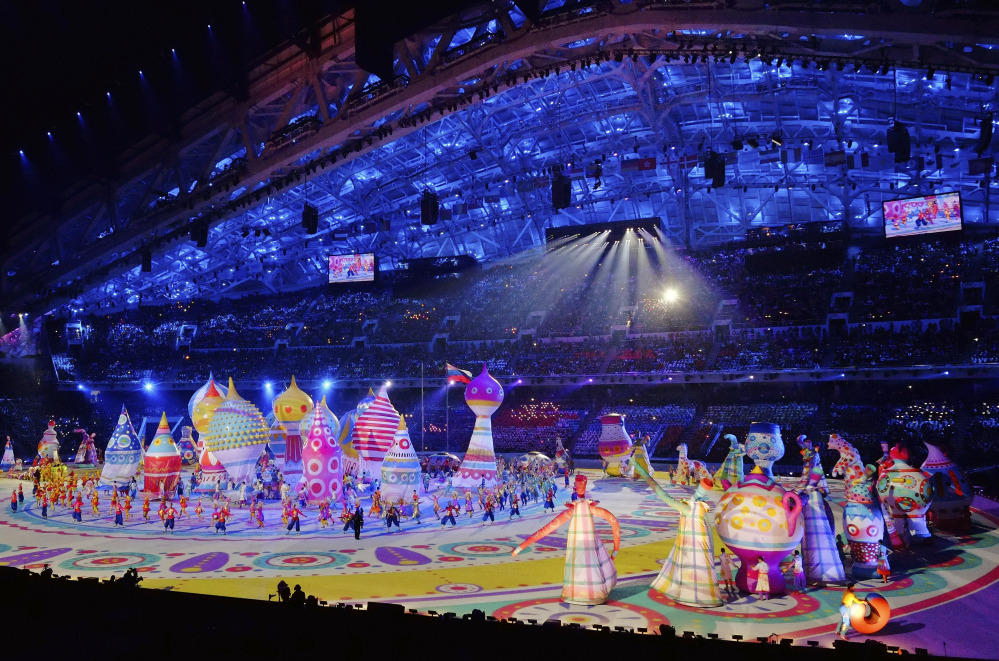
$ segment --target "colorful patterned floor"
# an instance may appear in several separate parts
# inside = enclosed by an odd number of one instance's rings
[[[57,574],[105,577],[135,565],[144,578],[143,587],[267,599],[281,578],[328,602],[390,601],[423,611],[466,613],[478,608],[495,617],[542,621],[554,618],[587,626],[595,624],[652,630],[666,622],[683,631],[727,637],[738,634],[750,640],[775,633],[786,638],[815,640],[828,647],[833,641],[841,588],[810,588],[806,593],[762,601],[746,594],[717,609],[701,609],[678,605],[648,587],[673,543],[678,515],[656,499],[643,484],[601,477],[590,470],[590,495],[620,519],[623,545],[616,562],[620,579],[607,604],[585,608],[559,602],[565,543],[565,528],[514,559],[509,551],[554,516],[535,504],[522,508],[524,519],[508,521],[508,511],[498,511],[496,525],[481,526],[480,516],[460,518],[458,528],[441,530],[428,503],[423,523],[403,521],[403,531],[390,533],[370,519],[359,542],[336,525],[320,530],[312,509],[300,535],[288,535],[280,523],[280,512],[273,503],[265,508],[266,528],[249,528],[247,510],[235,509],[228,536],[214,536],[209,522],[180,518],[174,533],[164,533],[154,510],[147,524],[136,507],[125,529],[113,529],[103,502],[101,518],[91,517],[88,507],[82,524],[73,523],[68,509],[56,507],[45,520],[29,498],[15,515],[6,503],[0,512],[0,564],[38,569],[49,562]],[[875,638],[903,649],[927,648],[931,653],[995,659],[994,630],[999,621],[994,608],[999,599],[999,517],[985,510],[986,500],[973,516],[973,531],[965,536],[937,535],[933,545],[894,555],[893,580],[887,587],[874,580],[858,585],[859,595],[875,590],[885,595],[892,606],[892,620]],[[839,521],[842,485],[833,480],[832,504]],[[9,494],[15,482],[0,478],[0,494]],[[609,529],[601,522],[598,526],[610,541]]]

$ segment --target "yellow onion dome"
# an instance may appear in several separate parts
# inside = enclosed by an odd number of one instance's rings
[[[226,451],[266,444],[270,437],[270,430],[260,410],[252,403],[240,397],[230,377],[228,395],[215,410],[205,434],[205,449],[215,454],[222,463],[226,465]]]
[[[283,422],[298,422],[315,407],[311,397],[299,388],[293,375],[289,386],[286,390],[275,397],[272,403],[272,409],[276,420]]]
[[[192,415],[192,421],[195,428],[199,434],[203,434],[207,432],[212,418],[215,411],[224,401],[223,396],[216,387],[214,381],[209,381],[208,387],[204,395],[195,406]]]

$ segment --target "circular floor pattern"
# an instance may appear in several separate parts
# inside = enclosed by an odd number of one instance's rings
[[[58,567],[67,570],[73,570],[107,572],[122,572],[129,567],[148,566],[154,565],[160,561],[160,557],[154,554],[133,552],[107,552],[86,555],[63,561]]]
[[[669,624],[669,620],[663,614],[644,607],[620,602],[609,602],[605,604],[588,606],[564,603],[558,598],[528,600],[506,605],[496,610],[492,615],[498,619],[508,619],[512,617],[524,621],[534,620],[539,623],[551,620],[559,620],[563,625],[576,624],[584,628],[589,628],[594,625],[617,626],[636,628],[656,629],[663,624]]]
[[[337,553],[316,553],[288,552],[282,553],[267,554],[253,560],[253,566],[265,569],[274,569],[286,571],[297,571],[335,567],[350,562],[350,557]]]
[[[442,545],[438,547],[440,553],[450,556],[458,556],[472,558],[476,558],[510,556],[512,552],[517,546],[517,544],[495,541],[485,541],[481,542],[462,542]]]
[[[467,583],[445,583],[447,584],[437,585],[435,589],[440,593],[456,595],[472,594],[481,592],[483,588],[478,585]]]
[[[789,594],[765,600],[761,600],[751,596],[744,596],[718,607],[705,608],[679,603],[669,598],[657,590],[649,588],[648,597],[657,604],[689,612],[728,618],[789,618],[805,616],[819,610],[821,604],[819,600],[805,593],[799,594]],[[723,600],[729,597],[725,594],[721,594]]]

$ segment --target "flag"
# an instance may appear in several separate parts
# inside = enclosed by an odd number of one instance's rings
[[[627,171],[644,171],[656,169],[657,161],[656,157],[648,157],[646,158],[639,158],[624,160],[621,161],[621,168],[622,172]]]
[[[447,378],[451,381],[466,383],[470,382],[472,376],[471,372],[457,368],[449,363],[446,363],[446,368]]]
[[[675,156],[671,155],[667,160],[667,165],[677,165],[683,168],[688,168],[696,166],[698,162],[698,158],[697,154],[688,154],[686,155],[679,155]]]

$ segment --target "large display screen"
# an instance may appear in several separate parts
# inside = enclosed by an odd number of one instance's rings
[[[372,282],[375,278],[375,255],[371,253],[360,253],[362,254],[330,255],[329,260],[328,283]]]
[[[887,238],[893,238],[959,230],[962,228],[962,214],[960,194],[955,192],[883,202],[885,234]]]

